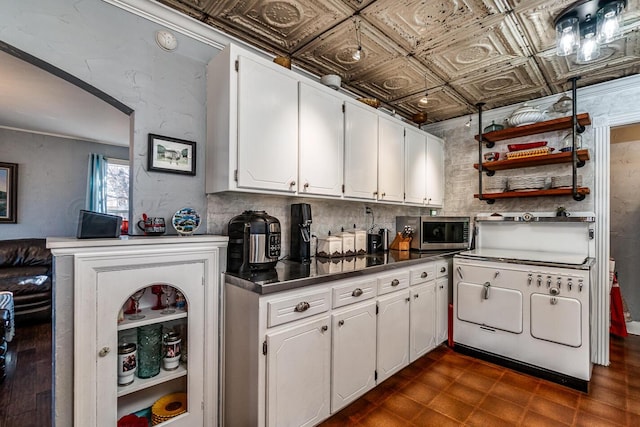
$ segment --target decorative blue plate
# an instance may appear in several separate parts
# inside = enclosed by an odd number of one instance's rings
[[[179,234],[184,235],[191,235],[196,231],[200,224],[200,215],[192,208],[184,208],[177,211],[172,218],[172,224],[174,228]]]

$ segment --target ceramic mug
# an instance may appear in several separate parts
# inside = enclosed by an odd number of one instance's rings
[[[146,219],[138,221],[137,226],[146,234],[160,234],[165,233],[166,229],[165,219],[161,217],[147,217]]]

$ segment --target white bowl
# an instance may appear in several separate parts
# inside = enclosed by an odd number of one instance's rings
[[[340,89],[341,83],[341,77],[338,75],[333,74],[329,74],[321,77],[321,83],[336,90]]]
[[[513,127],[536,123],[543,120],[546,112],[540,110],[536,107],[527,106],[526,102],[523,106],[514,111],[511,115],[507,120],[508,124]]]

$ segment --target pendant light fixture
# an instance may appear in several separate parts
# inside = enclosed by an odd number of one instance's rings
[[[427,81],[427,76],[425,73],[425,92],[423,96],[419,101],[419,104],[424,107],[425,106],[428,104],[428,100]]]
[[[578,62],[587,62],[599,58],[601,45],[612,42],[622,36],[623,13],[628,0],[580,0],[561,12],[554,22],[556,33],[556,55],[561,56],[566,56],[576,53]]]
[[[360,20],[357,18],[354,19],[355,31],[356,41],[357,45],[357,49],[353,52],[352,57],[353,61],[358,61],[361,59],[362,55],[361,31],[360,24]]]

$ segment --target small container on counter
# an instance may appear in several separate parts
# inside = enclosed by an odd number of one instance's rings
[[[356,252],[355,251],[355,234],[350,232],[345,232],[343,227],[339,236],[342,240],[342,250],[343,256],[354,256]]]
[[[317,257],[327,258],[342,257],[343,255],[343,249],[342,247],[343,239],[335,236],[331,236],[330,231],[327,236],[322,237],[318,237],[317,242]]]
[[[367,231],[363,230],[356,229],[356,225],[354,223],[354,231],[353,229],[354,237],[354,241],[355,251],[357,255],[363,255],[367,253]]]
[[[134,382],[137,364],[137,347],[135,343],[123,343],[118,346],[118,386],[126,386],[131,384]]]

